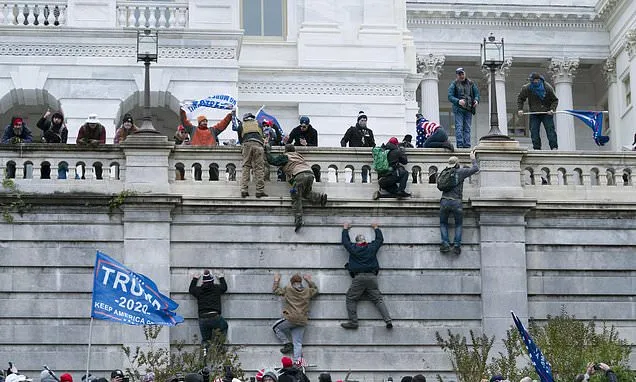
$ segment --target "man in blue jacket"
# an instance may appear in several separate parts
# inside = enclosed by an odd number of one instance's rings
[[[12,117],[10,125],[6,126],[2,138],[2,143],[7,144],[32,143],[32,133],[27,127],[23,119],[19,117]]]
[[[474,82],[467,78],[463,68],[456,68],[456,80],[451,83],[448,89],[448,101],[452,103],[455,122],[456,148],[470,148],[472,116],[475,114],[477,106],[480,100],[480,96],[478,88]]]
[[[390,329],[393,327],[391,319],[378,286],[377,277],[379,270],[379,264],[377,258],[377,253],[383,243],[383,235],[376,222],[371,225],[375,232],[375,240],[368,244],[363,234],[358,234],[355,239],[355,245],[350,241],[349,232],[350,224],[346,222],[343,226],[342,237],[342,244],[349,253],[349,261],[345,266],[352,278],[352,283],[346,294],[346,307],[349,320],[341,325],[345,329],[358,329],[357,302],[366,294],[379,310],[386,324],[386,328]]]

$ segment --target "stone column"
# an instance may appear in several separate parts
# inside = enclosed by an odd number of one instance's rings
[[[619,106],[620,98],[618,92],[619,90],[617,85],[616,66],[616,62],[614,57],[609,57],[605,62],[603,66],[602,71],[608,86],[608,107],[611,133],[609,133],[610,139],[609,143],[612,151],[621,151],[621,145],[622,127],[620,123],[620,110]]]
[[[576,71],[579,65],[579,58],[553,58],[549,66],[549,70],[552,74],[553,79],[555,86],[555,93],[559,100],[558,110],[565,110],[573,108],[573,99],[572,86]],[[576,149],[574,125],[574,117],[568,114],[563,113],[555,114],[555,121],[559,150],[568,151],[572,151]]]
[[[636,94],[636,29],[633,29],[627,32],[625,37],[629,61],[630,82],[632,102],[633,105]],[[631,117],[627,119],[623,119],[620,123],[624,126],[623,133],[620,137],[619,142],[620,146],[631,146],[634,140],[634,125],[636,121],[635,112],[631,110]],[[619,102],[625,102],[624,97]]]
[[[513,59],[510,57],[505,59],[503,64],[495,73],[495,82],[497,97],[497,112],[500,130],[503,135],[508,135],[507,114],[507,105],[505,81],[511,67]],[[487,107],[480,107],[481,112],[487,111],[489,116],[489,121],[488,126],[490,126],[490,103],[492,102],[491,85],[490,70],[483,67],[482,71],[487,79],[488,81],[488,92],[489,96],[488,101]],[[481,94],[482,102],[483,100],[483,94]]]
[[[417,70],[423,77],[421,84],[421,99],[422,103],[421,112],[427,119],[434,121],[439,122],[439,80],[445,59],[444,55],[435,55],[431,53],[428,56],[417,56]]]

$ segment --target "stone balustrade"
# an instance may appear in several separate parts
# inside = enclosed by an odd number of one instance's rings
[[[150,2],[127,2],[119,1],[117,4],[117,23],[119,27],[132,28],[137,28],[180,29],[187,28],[188,24],[188,5],[184,2],[159,3],[153,4]]]
[[[42,1],[27,0],[23,1],[11,1],[0,4],[0,26],[22,26],[45,27],[56,27],[66,25],[66,17],[67,5],[66,1]]]

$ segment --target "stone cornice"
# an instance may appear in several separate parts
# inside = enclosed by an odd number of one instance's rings
[[[98,45],[89,44],[65,44],[61,43],[51,44],[22,44],[2,43],[0,46],[0,56],[45,56],[98,57],[128,57],[132,58],[136,57],[136,45],[96,44]],[[164,58],[198,59],[209,60],[232,60],[237,58],[237,51],[235,47],[193,47],[171,46],[159,46],[159,57]]]
[[[238,82],[238,92],[244,94],[266,94],[289,95],[326,95],[331,96],[335,95],[346,96],[404,96],[404,90],[402,85],[384,85],[345,83],[311,82],[295,82],[263,81]]]
[[[601,0],[597,7],[596,11],[598,15],[601,19],[606,20],[610,18],[614,13],[623,0]]]

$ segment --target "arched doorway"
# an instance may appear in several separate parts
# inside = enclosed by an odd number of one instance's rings
[[[37,122],[49,108],[52,112],[60,110],[61,106],[59,100],[52,95],[45,89],[13,89],[0,98],[0,125],[2,129],[0,133],[4,132],[4,128],[9,125],[13,116],[20,116],[26,121],[26,125],[33,133],[34,142],[41,142],[41,131],[36,126]]]
[[[172,138],[179,123],[179,115],[180,101],[169,92],[155,92],[150,92],[150,102],[153,127],[162,134]],[[124,114],[129,113],[132,115],[136,125],[141,126],[144,115],[144,95],[143,91],[137,91],[121,102],[121,103],[115,118],[115,125],[119,127]]]

